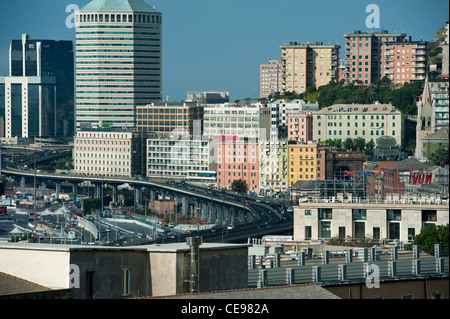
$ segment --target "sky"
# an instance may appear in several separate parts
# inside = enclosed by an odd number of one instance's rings
[[[320,41],[326,44],[337,44],[341,46],[340,57],[344,56],[344,34],[359,30],[366,32],[378,32],[385,29],[391,32],[404,32],[414,40],[432,40],[436,31],[449,20],[449,0],[443,0],[241,0],[144,0],[163,14],[162,38],[163,98],[176,101],[185,100],[187,91],[217,90],[230,92],[230,100],[259,97],[259,65],[273,59],[279,59],[281,54],[280,46],[293,41],[303,43]],[[91,0],[0,0],[0,75],[8,75],[8,59],[10,42],[14,39],[21,39],[22,33],[29,33],[32,39],[69,40],[75,41],[75,29],[66,27],[66,21],[72,12],[66,12],[66,8],[72,4],[81,7]],[[373,12],[366,12],[366,7],[373,3],[379,7],[380,28],[369,28],[366,24],[366,19]]]

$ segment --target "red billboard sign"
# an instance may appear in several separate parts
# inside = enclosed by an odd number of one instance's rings
[[[420,172],[416,173],[410,173],[409,182],[409,184],[431,184],[432,180],[432,173],[430,172],[426,173]]]

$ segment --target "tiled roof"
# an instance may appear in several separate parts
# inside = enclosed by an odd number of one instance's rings
[[[425,169],[432,165],[430,164],[421,162],[414,158],[407,158],[407,159],[400,161],[388,166],[384,167],[383,170],[402,170],[421,169]]]
[[[15,294],[33,293],[37,292],[50,291],[51,289],[39,285],[7,274],[0,272],[0,296],[17,295]]]

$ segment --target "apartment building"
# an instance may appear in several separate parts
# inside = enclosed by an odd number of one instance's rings
[[[259,171],[259,187],[260,193],[264,193],[274,191],[286,191],[288,187],[288,142],[285,140],[271,140],[267,139],[259,141],[259,160],[260,164]]]
[[[168,134],[175,131],[180,132],[186,132],[186,134],[193,135],[195,130],[196,134],[201,135],[201,130],[203,115],[203,107],[199,106],[197,102],[157,102],[149,104],[136,107],[136,126],[138,130],[158,134]]]
[[[173,134],[156,134],[147,138],[146,168],[148,177],[198,182],[215,182],[216,171],[210,162],[209,151],[209,141],[186,136]]]
[[[424,80],[428,72],[428,42],[422,41],[397,41],[395,42],[385,42],[384,65],[384,75],[388,76],[393,84],[401,84],[419,80]]]
[[[320,86],[328,84],[330,81],[338,79],[339,58],[339,45],[324,45],[321,41],[314,44],[300,44],[296,42],[290,42],[289,45],[282,45],[281,48],[282,92],[292,91],[300,94],[306,91],[306,88],[313,86],[317,88]]]
[[[292,186],[298,181],[304,181],[315,180],[320,177],[320,167],[323,167],[323,165],[321,166],[318,160],[318,144],[310,142],[312,143],[297,143],[299,144],[289,143],[288,146],[288,187]]]
[[[243,138],[236,136],[220,136],[216,145],[216,161],[217,169],[217,186],[220,187],[229,189],[235,180],[242,180],[246,182],[250,192],[259,192],[259,144],[257,139]]]
[[[440,129],[449,127],[449,78],[445,78],[441,79],[429,79],[429,87],[430,97],[433,104],[432,127],[432,131],[435,132]]]
[[[108,127],[104,128],[90,128],[80,129],[74,139],[73,157],[74,167],[74,174],[87,175],[119,177],[132,177],[136,175],[143,176],[145,172],[143,168],[144,160],[142,157],[143,137],[140,133],[134,132],[130,129],[126,129]]]
[[[404,114],[399,110],[390,104],[384,104],[377,103],[373,104],[338,104],[327,107],[313,113],[313,139],[318,142],[329,140],[335,140],[340,139],[343,141],[348,138],[355,139],[359,137],[364,138],[366,142],[372,141],[377,145],[377,139],[383,136],[390,136],[395,138],[397,146],[402,146],[404,139]]]
[[[312,141],[313,137],[313,131],[312,112],[287,112],[287,136],[288,140],[292,141],[296,141],[300,143],[307,143],[308,141]]]
[[[385,42],[393,42],[402,41],[406,38],[406,34],[402,33],[388,33],[387,29],[380,32],[368,33],[357,30],[350,34],[344,34],[345,40],[345,60],[349,61],[349,65],[344,73],[344,77],[347,83],[371,84],[380,79],[385,75]]]
[[[444,225],[449,222],[449,208],[447,204],[421,204],[417,203],[405,204],[398,204],[370,203],[366,204],[356,203],[317,203],[311,202],[300,207],[294,207],[294,241],[325,239],[336,237],[345,238],[349,236],[353,238],[363,238],[369,236],[376,240],[397,240],[405,242],[411,242],[427,224]]]
[[[238,106],[233,104],[226,103],[222,104],[211,104],[204,107],[203,127],[204,131],[203,135],[209,138],[217,139],[220,136],[235,136],[251,138],[264,138],[269,135],[270,125],[270,108],[265,105],[260,103],[244,106]]]
[[[268,63],[264,64],[260,64],[260,99],[267,98],[274,92],[281,92],[281,59],[274,59],[276,60],[271,59]]]
[[[313,111],[317,111],[319,107],[318,103],[308,103],[304,100],[298,99],[290,100],[280,99],[272,102],[268,105],[270,109],[271,115],[270,138],[273,139],[286,139],[288,133],[287,128],[288,120],[288,116],[299,113],[305,113]]]

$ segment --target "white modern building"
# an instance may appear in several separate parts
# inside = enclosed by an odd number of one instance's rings
[[[78,11],[76,17],[76,129],[101,121],[119,127],[133,127],[135,123],[135,105],[145,105],[162,99],[161,31],[162,21],[162,14],[142,0],[125,0],[121,1],[107,0],[93,0]]]
[[[270,123],[270,108],[261,103],[245,106],[238,106],[233,104],[226,103],[222,104],[212,104],[204,107],[203,128],[203,135],[208,138],[216,138],[220,136],[234,136],[252,138],[264,138],[269,135]]]
[[[210,152],[208,140],[196,139],[188,135],[163,134],[147,137],[147,148],[146,161],[147,177],[154,178],[169,179],[196,182],[209,182],[215,183],[216,179],[216,172],[210,160],[209,152]]]
[[[130,177],[143,174],[143,160],[141,156],[142,151],[141,148],[142,139],[139,133],[133,132],[129,129],[111,128],[92,128],[90,129],[80,129],[74,139],[73,157],[74,167],[73,173],[83,175],[100,176],[98,175],[117,177]]]
[[[449,224],[449,208],[448,203],[402,203],[398,201],[397,203],[378,203],[364,204],[356,202],[342,203],[321,203],[312,202],[304,203],[299,207],[294,207],[294,241],[329,239],[335,237],[345,238],[349,236],[353,238],[364,238],[368,236],[376,240],[381,240],[411,242],[427,224],[444,225]]]

